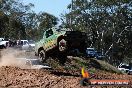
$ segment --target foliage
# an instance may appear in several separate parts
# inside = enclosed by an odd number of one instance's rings
[[[103,55],[104,53],[106,57],[106,61],[114,65],[116,65],[122,61],[129,62],[132,60],[132,37],[132,4],[131,0],[72,0],[70,4],[66,7],[71,11],[69,13],[63,14],[61,15],[61,19],[62,23],[61,26],[70,28],[74,30],[84,31],[87,32],[88,36],[88,40],[92,41],[91,42],[88,47],[95,47],[97,50],[102,52]],[[45,12],[41,12],[38,14],[31,10],[34,6],[33,4],[24,5],[21,1],[22,0],[0,0],[0,37],[4,37],[12,39],[31,39],[38,40],[42,37],[43,33],[43,31],[54,26],[58,24],[58,18],[53,15],[50,14]]]
[[[56,17],[47,13],[37,14],[33,11],[30,9],[35,6],[31,3],[27,4],[29,5],[24,5],[21,0],[0,0],[0,37],[4,37],[12,39],[33,39],[35,40],[41,37],[39,36],[42,36],[42,31],[44,28],[48,28],[52,26],[57,24],[57,20],[58,21]]]
[[[107,61],[112,64],[116,65],[116,63],[120,63],[125,57],[132,57],[131,54],[132,50],[131,47],[132,41],[131,37],[132,29],[132,4],[131,0],[72,0],[71,4],[67,6],[69,7],[67,8],[71,11],[63,16],[62,18],[63,25],[67,26],[74,30],[78,30],[87,32],[88,34],[88,39],[92,40],[91,41],[91,46],[88,47],[94,47],[98,50],[100,51],[107,56],[106,62]]]
[[[45,12],[42,12],[38,14],[38,20],[39,26],[38,24],[39,35],[38,39],[41,39],[43,35],[43,32],[48,29],[53,27],[54,26],[58,24],[58,18],[50,14]]]

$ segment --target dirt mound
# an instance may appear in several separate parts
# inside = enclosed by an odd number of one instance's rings
[[[106,71],[114,73],[117,73],[122,74],[122,72],[115,67],[104,61],[95,59],[93,58],[91,58],[89,62],[90,65],[95,68]]]

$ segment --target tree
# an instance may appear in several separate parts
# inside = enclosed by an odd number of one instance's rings
[[[40,13],[39,16],[39,23],[40,21],[39,28],[42,29],[47,29],[52,27],[56,25],[57,25],[58,21],[58,18],[50,14],[46,13]]]
[[[36,16],[37,18],[37,23],[36,21],[37,25],[37,31],[36,29],[37,33],[36,31],[36,37],[37,39],[41,39],[43,35],[43,32],[48,29],[58,24],[58,18],[48,13],[42,12],[40,13]]]
[[[132,23],[132,4],[131,0],[120,0],[122,1],[116,0],[113,1],[109,0],[72,0],[71,4],[69,6],[68,4],[68,9],[71,11],[63,16],[63,24],[68,26],[74,30],[78,30],[87,32],[89,36],[89,39],[91,39],[91,47],[95,47],[96,48],[107,56],[107,61],[113,64],[113,63],[117,63],[114,61],[118,61],[118,58],[122,59],[123,62],[123,58],[128,57],[132,57],[127,53],[131,52],[131,51],[130,47],[128,50],[128,45],[131,46],[131,40],[129,36],[131,35]],[[109,58],[111,59],[108,59]]]
[[[1,13],[0,17],[2,20],[0,21],[1,27],[0,26],[1,32],[1,37],[6,37],[16,39],[25,39],[27,38],[27,34],[26,31],[28,30],[29,26],[31,26],[29,27],[33,26],[35,23],[34,24],[33,23],[33,22],[37,22],[35,21],[32,22],[28,20],[31,20],[31,16],[30,13],[32,14],[31,10],[29,9],[34,6],[34,5],[30,3],[29,5],[24,5],[19,1],[21,0],[1,0],[0,9],[0,13]],[[33,25],[31,25],[32,23],[33,24]],[[29,17],[30,15],[30,19]]]

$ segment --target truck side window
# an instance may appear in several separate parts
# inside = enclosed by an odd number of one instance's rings
[[[23,41],[22,40],[20,44],[23,45]]]
[[[26,41],[24,41],[24,45],[28,44],[28,42]]]
[[[47,32],[46,30],[46,38],[47,38],[52,35],[53,35],[53,31],[52,30],[48,30]]]

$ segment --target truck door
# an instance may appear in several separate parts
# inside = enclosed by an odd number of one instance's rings
[[[45,40],[45,46],[46,50],[48,50],[52,48],[53,44],[53,37],[54,37],[52,29],[50,29],[46,31],[45,36],[46,37]]]

